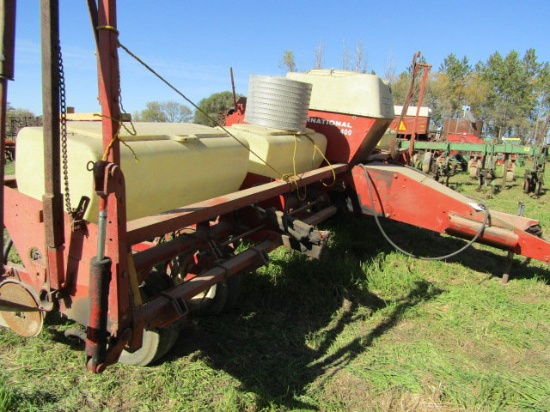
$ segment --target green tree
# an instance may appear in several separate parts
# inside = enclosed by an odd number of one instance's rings
[[[285,50],[284,54],[280,62],[280,68],[287,72],[294,72],[297,70],[295,61],[294,52],[291,50]]]
[[[232,91],[225,91],[223,92],[215,93],[208,97],[201,100],[197,106],[201,109],[195,111],[194,119],[195,123],[211,126],[217,126],[220,122],[223,123],[223,119],[227,113],[229,109],[233,108],[234,104],[234,97]],[[241,96],[237,95],[237,99]]]
[[[134,121],[155,122],[172,122],[176,123],[189,122],[192,120],[192,113],[188,106],[172,101],[162,102],[152,101],[146,103],[146,108],[140,112],[134,112],[133,117]]]
[[[33,112],[27,109],[21,108],[14,108],[8,101],[7,105],[6,118],[6,137],[11,138],[15,138],[21,128],[29,126],[38,126],[42,124],[42,120],[41,117],[37,117]]]
[[[529,63],[519,58],[519,54],[514,49],[505,57],[497,52],[490,56],[487,62],[478,65],[481,78],[489,84],[488,97],[488,109],[491,115],[491,120],[489,124],[489,128],[493,135],[499,138],[516,135],[520,136],[528,130],[528,120],[531,116],[536,100],[535,91],[531,77],[534,66],[531,60],[533,56],[529,53]]]
[[[437,97],[441,106],[446,108],[448,117],[457,117],[461,112],[463,104],[471,105],[467,99],[465,94],[466,80],[467,76],[471,73],[472,69],[465,55],[461,61],[452,53],[445,58],[439,69],[440,80],[444,82],[446,89],[445,93],[440,93],[444,90],[440,90]]]
[[[550,121],[550,64],[547,62],[542,64],[540,70],[535,86],[537,94],[537,103],[535,113],[536,114],[532,128],[531,136],[532,136],[537,144],[548,142],[548,133]]]
[[[409,89],[411,78],[410,73],[406,72],[402,72],[397,78],[391,85],[394,103],[396,105],[402,105],[405,101]]]
[[[27,109],[21,108],[13,108],[9,102],[7,105],[7,111],[6,113],[7,117],[20,118],[36,118],[36,115],[31,111]]]

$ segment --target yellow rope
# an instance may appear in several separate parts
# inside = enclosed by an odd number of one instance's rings
[[[286,173],[282,175],[281,179],[296,186],[296,195],[298,196],[298,200],[302,201],[306,200],[307,196],[307,189],[304,185],[304,192],[303,196],[300,196],[300,187],[297,182],[301,178],[296,171],[296,153],[298,145],[298,135],[294,134],[294,151],[292,155],[292,173]]]
[[[134,126],[132,122],[130,122],[132,129],[131,131],[123,122],[122,119],[114,119],[108,116],[97,113],[94,113],[94,116],[105,118],[116,121],[117,123],[117,129],[113,137],[109,143],[102,156],[102,161],[106,161],[114,143],[118,140],[131,151],[134,158],[136,162],[140,161],[135,152],[128,143],[123,140],[120,136],[120,129],[123,128],[132,136],[135,136],[137,133]]]
[[[312,158],[314,159],[315,157],[315,151],[319,152],[319,153],[327,164],[328,166],[332,166],[331,162],[326,158],[324,154],[318,146],[310,136],[306,134],[305,136],[310,140],[314,147],[314,150]],[[332,183],[328,184],[321,182],[325,187],[331,187],[335,184],[336,180],[336,174],[334,170],[334,168],[331,169],[333,179]]]
[[[97,25],[96,30],[106,30],[111,31],[117,34],[118,36],[119,32],[116,28],[116,27],[108,25],[104,25],[102,26],[98,26]]]
[[[118,44],[126,53],[137,61],[179,95],[207,118],[219,127],[229,136],[245,147],[253,155],[278,175],[281,176],[281,180],[295,184],[297,192],[299,188],[297,180],[302,178],[296,173],[296,167],[297,135],[295,135],[293,161],[293,174],[283,174],[280,172],[236,137],[216,119],[212,118],[208,113],[203,110],[169,82],[124,45],[119,42]],[[314,146],[314,150],[313,157],[315,157],[315,151],[318,151],[326,162],[330,165],[330,163],[316,144],[311,137],[306,134],[305,136],[311,141]],[[323,186],[329,187],[333,185],[336,180],[336,175],[334,169],[332,169],[333,181],[329,186],[322,181]],[[107,26],[103,26],[100,28],[112,30],[119,32],[113,27]],[[304,194],[304,199],[298,194],[299,199],[305,201],[305,192]]]
[[[132,52],[125,46],[119,42],[119,47],[123,49],[126,53],[132,57],[158,78],[190,104],[197,110],[204,115],[211,121],[223,130],[227,134],[236,141],[243,146],[252,154],[268,167],[276,173],[277,175],[282,176],[282,173],[269,164],[261,157],[231,133],[216,119],[210,116],[207,112],[202,109],[186,96],[174,86],[136,55]]]

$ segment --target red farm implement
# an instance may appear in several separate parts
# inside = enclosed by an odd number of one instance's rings
[[[118,36],[115,0],[88,1],[97,48],[100,112],[97,122],[67,121],[60,105],[60,81],[58,39],[58,1],[42,1],[43,87],[43,127],[22,129],[17,139],[16,176],[4,176],[2,218],[8,235],[3,260],[12,244],[21,258],[21,264],[4,262],[0,282],[0,324],[26,337],[39,334],[46,313],[56,310],[84,327],[78,335],[85,340],[86,366],[95,373],[118,361],[144,366],[163,356],[177,340],[179,322],[199,310],[215,314],[234,305],[241,275],[266,264],[269,252],[283,245],[315,258],[321,254],[330,234],[315,227],[336,214],[343,203],[362,215],[387,218],[440,232],[487,244],[549,263],[550,247],[539,235],[537,220],[493,212],[477,202],[456,193],[416,171],[372,153],[395,115],[389,86],[374,75],[325,70],[290,74],[286,77],[259,76],[251,80],[247,104],[228,117],[226,125],[214,128],[199,125],[122,122],[119,104]],[[15,1],[2,1],[4,51],[13,50],[13,17]],[[2,63],[2,110],[5,114],[7,80],[13,77],[8,63]]]

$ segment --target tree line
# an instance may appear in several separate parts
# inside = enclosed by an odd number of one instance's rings
[[[452,53],[447,56],[437,70],[431,69],[425,89],[423,105],[432,108],[432,123],[437,129],[445,119],[463,117],[463,106],[468,106],[476,119],[483,122],[483,136],[496,138],[519,137],[526,143],[540,143],[548,139],[550,116],[550,63],[539,61],[535,49],[528,49],[522,57],[515,49],[505,55],[495,51],[487,60],[472,64],[466,56],[459,58]],[[169,122],[192,122],[213,126],[217,124],[220,114],[233,107],[234,97],[230,91],[223,91],[202,99],[198,104],[199,110],[192,111],[188,106],[174,101],[161,102],[149,101],[144,110],[133,112],[132,117],[134,121]],[[393,90],[394,104],[399,105],[405,101],[411,81],[412,67],[396,75],[391,58],[384,74],[380,76],[388,82]],[[367,73],[366,54],[362,44],[358,43],[352,54],[346,46],[342,54],[342,69]],[[285,50],[279,66],[285,71],[298,71],[293,50]],[[320,42],[315,51],[315,59],[312,68],[323,68],[324,46]],[[10,107],[8,115],[35,115],[27,111]]]
[[[496,138],[513,137],[521,138],[526,143],[542,143],[547,137],[550,118],[550,66],[548,62],[539,62],[535,49],[530,49],[521,57],[518,52],[513,50],[506,55],[496,52],[486,60],[472,65],[466,56],[460,59],[452,53],[448,55],[438,69],[430,73],[426,86],[424,105],[432,108],[432,122],[439,127],[444,119],[462,117],[463,106],[469,106],[477,120],[483,121],[483,136]],[[411,79],[410,71],[405,71],[391,84],[395,103],[402,103],[405,99]]]
[[[485,61],[472,64],[466,56],[459,58],[452,53],[447,56],[437,70],[431,69],[425,89],[423,105],[432,108],[432,123],[435,128],[440,127],[445,119],[463,117],[463,107],[468,106],[475,119],[484,123],[483,136],[497,138],[518,137],[527,143],[541,143],[547,138],[550,119],[550,63],[540,62],[534,49],[528,49],[522,57],[517,51],[513,50],[506,55],[496,52]],[[201,124],[214,125],[219,113],[233,106],[233,97],[230,91],[214,94],[198,102],[201,110],[192,115],[190,108],[184,107],[185,115],[177,116]],[[411,81],[411,67],[396,76],[391,61],[382,77],[391,84],[395,104],[400,105],[405,101]],[[363,47],[359,42],[352,53],[345,47],[342,58],[342,69],[367,73],[367,64]],[[167,112],[163,105],[156,102],[149,102],[145,110],[134,114],[134,119],[149,121],[173,121],[174,117],[161,112]],[[292,50],[285,50],[279,66],[285,72],[298,70]],[[322,68],[324,48],[321,42],[315,51],[315,61],[312,68]]]

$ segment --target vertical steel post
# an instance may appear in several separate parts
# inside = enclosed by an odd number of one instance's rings
[[[86,343],[87,367],[94,372],[101,372],[107,364],[113,361],[107,350],[107,327],[111,333],[111,338],[123,339],[129,319],[129,288],[127,276],[127,261],[125,196],[123,176],[119,169],[120,163],[120,146],[118,139],[120,116],[120,79],[118,55],[118,38],[116,8],[116,0],[99,0],[97,4],[93,1],[89,0],[88,4],[97,44],[99,101],[101,106],[103,146],[103,158],[101,162],[97,162],[94,171],[96,182],[96,192],[99,196],[98,247],[97,256],[91,261],[90,286],[90,324]]]
[[[8,80],[13,80],[14,76],[14,50],[15,28],[15,21],[16,9],[15,0],[0,0],[0,65],[0,181],[2,184],[0,191],[0,228],[4,229],[4,186],[5,164],[5,150],[7,102]],[[0,275],[4,273],[4,258],[0,259]],[[0,250],[4,251],[4,238],[2,234],[0,238]]]
[[[116,1],[112,0],[100,0],[98,6],[97,25],[96,29],[98,45],[98,66],[99,100],[102,109],[103,141],[104,152],[110,145],[110,150],[108,156],[105,160],[120,165],[120,149],[118,141],[111,142],[118,130],[118,122],[120,118],[119,98],[120,96],[120,78],[118,58],[118,40],[116,8]]]
[[[44,217],[50,286],[56,289],[63,285],[64,277],[63,249],[64,243],[64,223],[63,196],[61,192],[60,141],[59,61],[59,5],[58,0],[42,0],[40,9],[41,13],[42,49],[42,64],[43,86],[42,90],[43,108],[44,155],[45,167],[45,193],[43,197]]]

